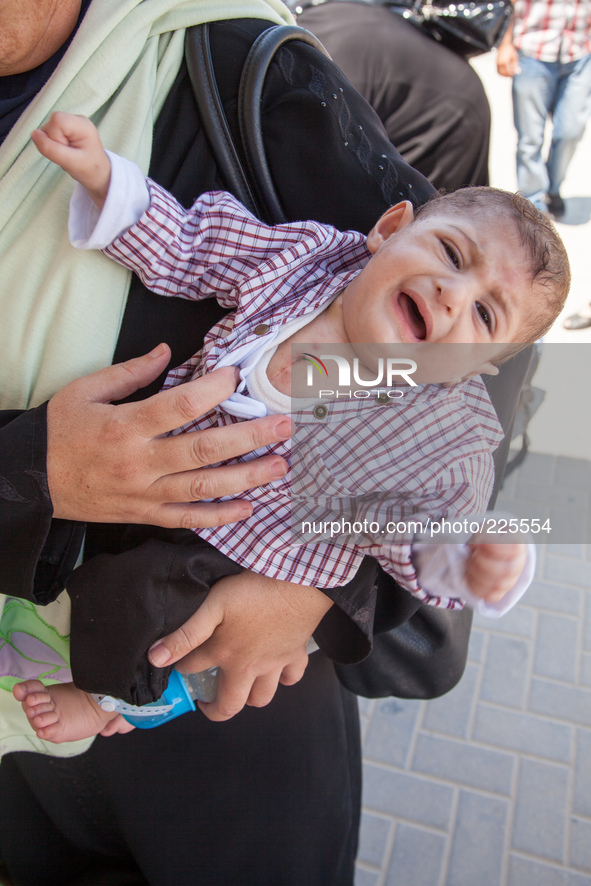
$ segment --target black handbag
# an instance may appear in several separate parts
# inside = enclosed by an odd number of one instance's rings
[[[340,681],[350,691],[366,697],[434,698],[452,689],[461,678],[466,663],[472,616],[469,609],[449,611],[423,605],[381,570],[377,578],[378,602],[374,624],[375,632],[373,650],[360,664],[334,665]],[[185,56],[203,127],[227,187],[252,212],[270,224],[285,222],[285,214],[267,162],[261,119],[262,96],[265,77],[276,52],[288,43],[301,40],[327,56],[326,50],[314,36],[304,29],[288,26],[272,27],[262,33],[253,44],[242,72],[238,102],[238,113],[241,145],[239,151],[234,143],[218,90],[209,44],[209,25],[205,24],[188,30]],[[509,391],[505,410],[497,408],[505,431],[512,425],[514,408],[526,368],[508,369],[515,360],[506,363],[501,372],[505,376],[504,395]],[[509,382],[505,375],[512,372]]]
[[[499,45],[512,17],[513,6],[510,0],[465,0],[455,3],[444,0],[396,0],[396,3],[386,3],[391,9],[416,26],[429,36],[467,59],[488,52]]]

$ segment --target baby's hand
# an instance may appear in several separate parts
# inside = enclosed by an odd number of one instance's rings
[[[465,579],[471,591],[475,596],[483,599],[492,604],[499,602],[505,594],[513,588],[520,576],[524,568],[526,560],[526,545],[521,543],[508,544],[486,543],[475,541],[479,536],[473,536],[471,541],[468,545],[470,551],[465,570]]]
[[[108,192],[111,174],[110,162],[102,144],[97,129],[88,118],[63,112],[55,112],[41,128],[32,132],[31,136],[32,140],[42,155],[59,166],[86,189],[95,204],[102,209]]]

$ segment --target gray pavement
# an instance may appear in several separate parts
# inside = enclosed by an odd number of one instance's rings
[[[355,886],[591,886],[591,544],[539,545],[536,582],[518,606],[501,620],[475,619],[467,668],[460,685],[441,699],[425,702],[394,699],[360,701],[364,758],[364,810]],[[591,518],[591,433],[568,434],[563,451],[549,443],[552,412],[545,426],[542,411],[533,431],[532,452],[505,485],[500,503],[511,509],[511,501],[522,497],[532,471],[542,466],[549,483],[549,496],[573,506],[582,520]],[[588,130],[563,188],[568,212],[559,227],[573,266],[573,284],[565,316],[590,301],[591,172],[589,166],[591,134]],[[487,90],[493,113],[491,176],[493,185],[515,189],[514,140],[509,82],[497,76],[493,54],[474,62]],[[566,333],[559,320],[546,339],[551,342],[591,343],[591,331]],[[585,377],[576,381],[581,411],[589,431],[589,395]],[[539,371],[549,400],[553,379]],[[591,352],[580,351],[584,362]]]
[[[467,668],[461,683],[443,698],[427,702],[392,699],[360,702],[364,747],[364,809],[356,886],[582,886],[591,882],[591,558],[586,545],[540,545],[537,579],[523,601],[501,620],[475,619]]]

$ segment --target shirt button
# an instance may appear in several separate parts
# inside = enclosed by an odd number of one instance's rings
[[[382,392],[377,395],[375,399],[376,403],[382,405],[386,404],[390,402],[390,398],[389,398],[387,393]]]
[[[264,335],[268,333],[270,329],[270,325],[264,323],[257,325],[254,329],[254,335]]]
[[[313,415],[318,419],[323,419],[327,417],[328,411],[327,407],[323,405],[317,405],[313,410]]]

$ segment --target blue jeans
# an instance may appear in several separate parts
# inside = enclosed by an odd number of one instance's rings
[[[518,190],[527,197],[540,209],[546,209],[545,195],[558,193],[577,145],[583,135],[591,109],[591,54],[575,62],[542,62],[519,53],[520,72],[513,79],[513,98],[514,120],[518,136],[517,155],[517,176]],[[548,116],[552,118],[552,140],[547,161],[542,158],[545,123]]]

